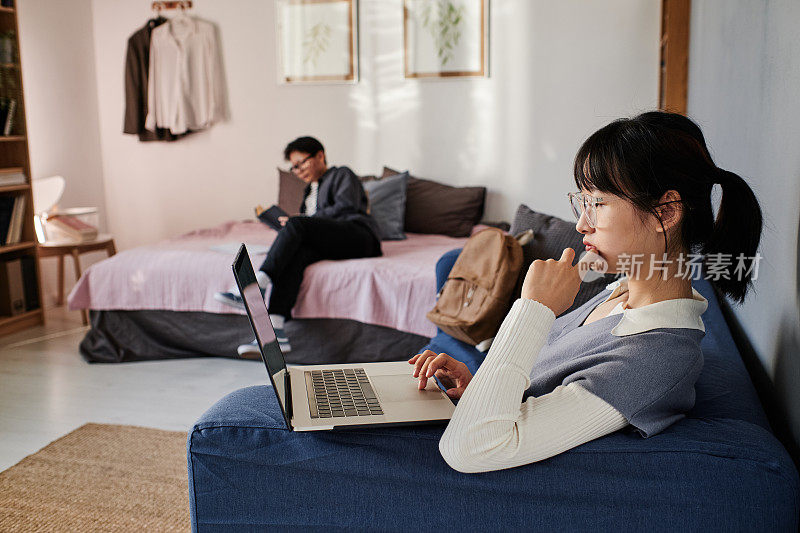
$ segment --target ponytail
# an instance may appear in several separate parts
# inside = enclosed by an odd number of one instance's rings
[[[739,303],[743,303],[747,292],[752,285],[757,266],[756,254],[762,230],[763,218],[761,209],[753,191],[743,178],[732,172],[717,167],[712,180],[722,187],[722,196],[717,216],[710,236],[703,246],[702,251],[705,256],[706,265],[716,258],[724,258],[730,265],[725,274],[712,282],[722,293]],[[740,265],[742,256],[745,262]],[[726,254],[721,256],[709,254]]]

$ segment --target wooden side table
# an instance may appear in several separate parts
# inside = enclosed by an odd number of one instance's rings
[[[94,251],[105,250],[108,257],[115,255],[116,251],[113,236],[109,234],[100,234],[97,238],[91,241],[49,241],[39,245],[39,258],[58,257],[58,286],[57,305],[63,305],[64,301],[64,259],[66,255],[72,255],[76,280],[81,277],[81,271],[79,258],[81,254]],[[88,313],[86,309],[81,310],[83,324],[88,325]]]

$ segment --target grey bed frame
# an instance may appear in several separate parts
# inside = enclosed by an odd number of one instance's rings
[[[91,327],[80,344],[80,353],[88,362],[111,363],[178,358],[213,356],[239,358],[236,350],[238,345],[250,342],[254,337],[246,315],[150,310],[128,311],[93,311],[89,312]],[[395,361],[407,359],[428,343],[429,338],[385,327],[366,324],[348,319],[297,319],[286,322],[286,331],[290,338],[292,349],[286,356],[287,363],[306,364]]]

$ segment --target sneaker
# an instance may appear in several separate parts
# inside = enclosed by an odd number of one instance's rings
[[[224,304],[241,309],[245,309],[243,300],[238,290],[227,292],[218,292],[214,294],[214,299]],[[265,298],[266,289],[264,288],[260,288],[262,298]]]
[[[288,337],[285,332],[284,329],[280,328],[274,328],[274,331],[279,344],[287,344],[288,346],[289,341]]]
[[[259,359],[261,355],[260,350],[255,339],[251,343],[245,344],[238,346],[237,351],[240,357],[248,359]]]
[[[255,339],[247,344],[240,345],[237,349],[238,354],[243,357],[247,358],[255,356],[254,358],[259,358],[261,354],[257,341]],[[290,352],[292,348],[287,337],[282,333],[280,334],[284,336],[276,336],[281,350],[284,353]],[[278,330],[282,332],[284,330]]]
[[[243,300],[241,296],[232,292],[218,292],[214,294],[214,299],[220,302],[240,309],[244,309],[244,305]]]
[[[279,344],[280,349],[284,353],[291,352],[291,346],[288,338],[282,328],[278,328],[274,330],[276,334],[276,338]]]

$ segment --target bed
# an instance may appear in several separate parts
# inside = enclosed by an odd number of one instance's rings
[[[194,231],[159,243],[121,252],[88,268],[68,296],[70,310],[89,309],[91,327],[79,347],[85,359],[92,362],[117,362],[181,357],[212,356],[238,357],[236,347],[253,339],[245,311],[228,307],[212,298],[215,292],[229,290],[233,283],[231,265],[239,243],[247,243],[253,265],[259,266],[277,233],[265,225],[254,221],[231,221],[215,227]],[[292,351],[286,356],[289,363],[354,362],[402,360],[423,346],[436,334],[436,328],[424,315],[435,303],[435,264],[443,253],[463,246],[467,239],[441,235],[408,233],[405,240],[382,242],[383,257],[336,261],[322,261],[307,268],[292,319],[286,328],[292,342]],[[473,233],[486,226],[476,225]]]

